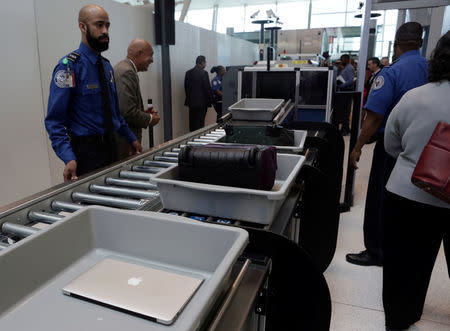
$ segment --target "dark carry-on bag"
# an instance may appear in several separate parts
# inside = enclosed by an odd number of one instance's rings
[[[181,149],[179,156],[179,175],[181,180],[202,183],[245,188],[263,190],[271,190],[274,184],[277,167],[276,147],[268,146],[257,146],[235,145],[235,146],[215,144],[209,144],[204,146],[187,146]]]

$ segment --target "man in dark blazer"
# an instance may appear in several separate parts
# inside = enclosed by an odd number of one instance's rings
[[[191,132],[199,129],[203,127],[207,110],[212,104],[212,93],[208,74],[204,69],[206,66],[206,60],[204,56],[201,55],[197,57],[195,67],[186,72],[184,84],[186,95],[185,105],[189,107],[189,128]]]
[[[153,108],[145,109],[143,103],[140,91],[138,72],[147,71],[150,65],[153,61],[153,48],[149,43],[141,39],[134,39],[129,45],[127,52],[127,58],[118,63],[114,68],[114,77],[115,77],[120,109],[121,113],[131,130],[136,136],[140,144],[142,140],[142,129],[147,127],[156,125],[160,119],[158,114]],[[120,159],[130,156],[130,149],[124,139],[118,138],[118,153]]]

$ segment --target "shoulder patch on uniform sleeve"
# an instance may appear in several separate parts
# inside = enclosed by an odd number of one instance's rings
[[[75,52],[71,52],[67,57],[68,60],[72,62],[73,62],[77,61],[80,57],[80,54],[74,51]]]
[[[54,77],[54,81],[56,86],[60,88],[69,88],[74,87],[74,82],[72,74],[70,73],[66,70],[61,70],[57,71]]]
[[[383,87],[385,82],[384,77],[380,75],[378,75],[373,83],[372,89],[377,90]]]

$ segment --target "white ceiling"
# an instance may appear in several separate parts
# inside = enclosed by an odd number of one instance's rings
[[[272,4],[276,2],[280,3],[293,2],[305,2],[305,1],[309,2],[309,0],[277,0],[279,1],[271,0],[191,0],[190,9],[200,9],[213,8],[215,4],[221,7],[231,7],[247,5],[251,6],[252,5],[257,5],[262,4],[273,3]]]
[[[207,9],[212,8],[216,5],[219,5],[221,7],[230,7],[248,5],[248,6],[271,3],[279,2],[277,3],[298,2],[309,2],[309,0],[254,0],[191,0],[190,9]],[[121,3],[126,3],[132,5],[147,5],[150,3],[154,3],[154,0],[113,0]],[[178,3],[176,10],[181,10],[182,6],[182,0],[175,0],[176,3]]]
[[[152,2],[153,4],[153,1],[143,0],[112,0],[121,3],[127,4],[135,6],[150,4],[148,3]]]
[[[386,9],[417,8],[424,8],[450,5],[450,0],[373,0],[372,8],[377,10]],[[208,9],[213,8],[216,4],[220,7],[230,7],[246,5],[250,6],[254,5],[274,3],[301,2],[308,2],[311,0],[191,0],[190,9]],[[117,2],[133,5],[142,5],[153,6],[154,0],[113,0]],[[177,5],[176,10],[181,10],[182,6],[183,0],[174,0]],[[345,0],[335,0],[337,1],[341,1],[345,2]],[[319,0],[312,0],[313,2]]]

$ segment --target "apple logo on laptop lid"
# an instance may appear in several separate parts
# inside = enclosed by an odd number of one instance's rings
[[[133,286],[137,286],[144,280],[140,277],[132,277],[128,279],[128,285]]]

